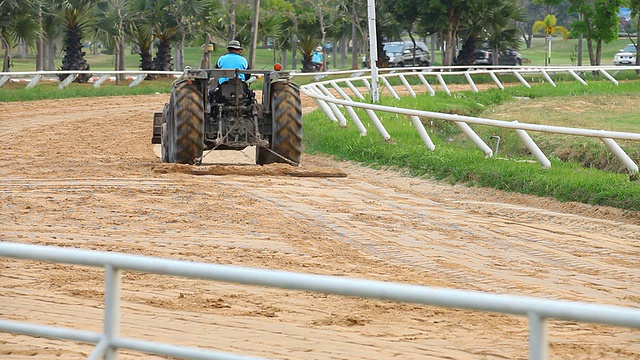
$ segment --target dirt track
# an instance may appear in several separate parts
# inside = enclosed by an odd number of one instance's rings
[[[347,173],[347,178],[305,178],[282,176],[201,176],[153,171],[159,162],[150,142],[152,112],[161,109],[167,95],[12,103],[0,103],[0,240],[159,256],[168,258],[382,280],[432,286],[583,301],[632,307],[640,307],[640,214],[481,189],[447,185],[404,177],[391,171],[378,171],[317,156],[303,156],[303,167],[335,168]],[[527,320],[517,317],[190,280],[125,272],[122,335],[131,337],[281,359],[523,359],[527,357]],[[102,270],[0,259],[0,318],[101,331]],[[640,359],[640,330],[552,320],[549,334],[551,359]],[[81,344],[0,333],[0,359],[84,359],[93,347]],[[125,352],[121,359],[154,358]]]

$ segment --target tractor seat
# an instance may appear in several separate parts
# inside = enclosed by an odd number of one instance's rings
[[[222,83],[214,90],[214,100],[218,103],[235,103],[236,99],[240,102],[246,99],[251,99],[255,97],[254,92],[250,89],[248,84],[240,79],[241,78],[236,77]]]

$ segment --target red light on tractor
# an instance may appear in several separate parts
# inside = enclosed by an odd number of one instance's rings
[[[274,70],[277,71],[281,71],[282,69],[282,65],[278,63],[277,62],[274,66]]]

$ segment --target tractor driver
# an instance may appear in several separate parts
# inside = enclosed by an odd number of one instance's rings
[[[228,53],[224,55],[219,58],[216,64],[216,68],[227,69],[237,69],[244,70],[248,68],[248,63],[246,59],[241,55],[243,49],[239,41],[235,40],[231,40],[227,47]],[[229,79],[222,77],[218,79],[218,83],[221,84]],[[246,80],[245,74],[238,74],[238,75],[242,81]]]

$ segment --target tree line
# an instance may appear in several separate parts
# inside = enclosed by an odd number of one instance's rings
[[[86,51],[106,51],[115,57],[115,70],[125,70],[125,49],[130,46],[140,57],[139,69],[144,70],[180,70],[184,68],[184,47],[205,42],[205,33],[211,34],[216,44],[222,46],[232,39],[238,40],[253,53],[258,45],[273,48],[283,66],[295,69],[301,61],[303,71],[310,69],[313,50],[319,46],[334,52],[334,66],[345,67],[350,53],[352,69],[361,66],[360,58],[368,53],[367,0],[60,0],[0,0],[0,41],[4,51],[3,72],[10,71],[10,51],[22,43],[36,53],[36,70],[56,70],[54,54],[64,54],[59,70],[90,70],[90,64],[85,60]],[[408,39],[413,41],[431,39],[441,51],[443,65],[472,64],[475,48],[480,44],[491,47],[495,56],[506,47],[517,48],[530,45],[535,29],[534,24],[552,14],[557,24],[567,28],[570,36],[584,36],[591,65],[600,65],[602,44],[615,40],[618,35],[618,11],[621,6],[629,7],[637,30],[640,0],[376,0],[376,17],[378,53],[377,65],[384,67],[387,59],[382,44],[386,41]],[[89,78],[81,76],[76,81],[85,81]]]

